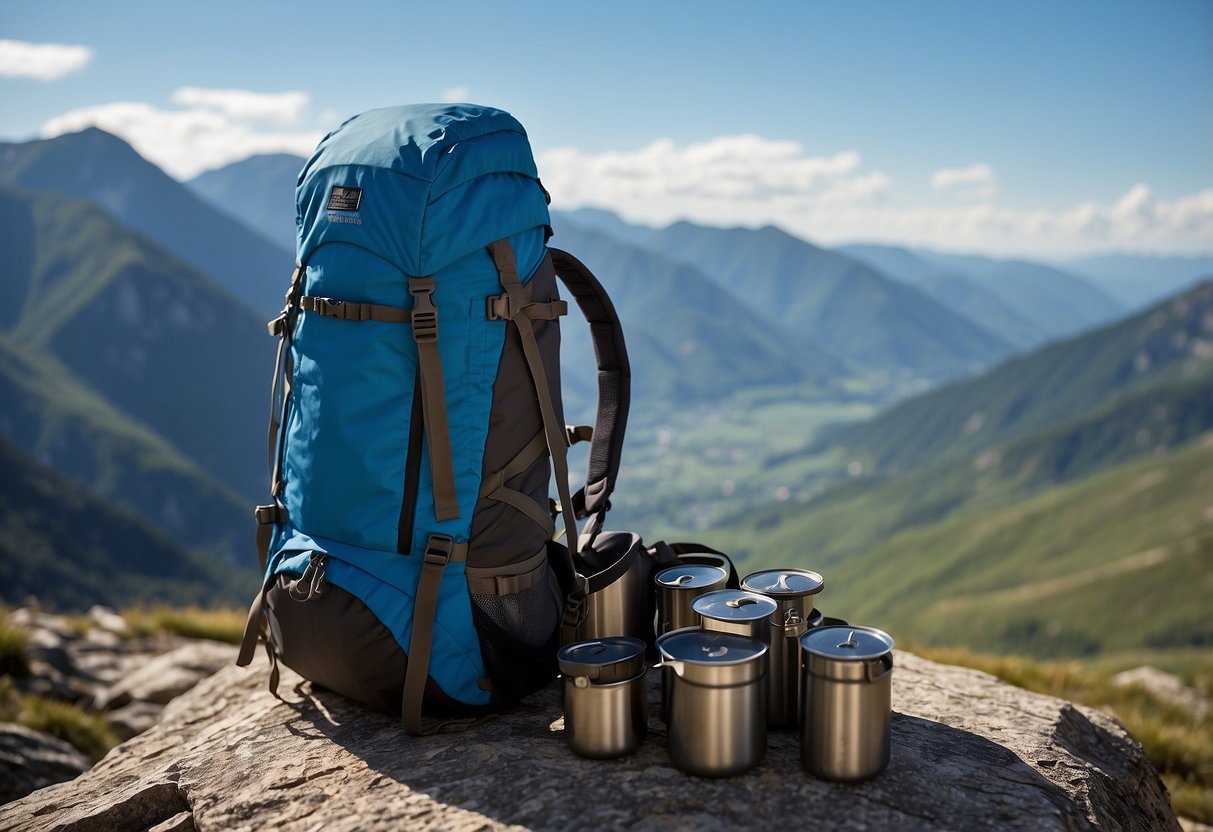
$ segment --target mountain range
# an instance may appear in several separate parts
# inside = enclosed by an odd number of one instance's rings
[[[293,248],[270,240],[202,200],[138,154],[124,141],[95,127],[80,132],[21,144],[0,144],[0,184],[31,190],[43,190],[93,201],[123,225],[145,236],[214,280],[267,320],[278,312],[294,263]]]
[[[630,477],[666,491],[641,497],[686,520],[701,494],[718,491],[738,512],[727,525],[712,521],[711,541],[758,565],[807,565],[827,572],[827,610],[941,643],[955,637],[985,646],[1078,651],[1196,643],[1213,636],[1193,612],[1200,581],[1181,586],[1183,572],[1210,572],[1206,431],[1213,429],[1213,283],[1118,321],[1123,305],[1070,268],[882,246],[825,249],[771,227],[719,229],[687,223],[649,229],[600,210],[553,212],[554,240],[591,266],[611,292],[625,325],[636,385],[620,503]],[[12,303],[0,309],[0,456],[14,486],[5,492],[0,552],[37,551],[37,563],[11,579],[29,592],[48,581],[64,581],[63,605],[79,605],[93,589],[63,577],[73,570],[114,570],[122,598],[189,597],[189,573],[226,594],[210,565],[251,563],[249,500],[261,497],[265,479],[264,429],[272,346],[261,321],[279,307],[293,257],[292,197],[299,157],[255,157],[181,185],[115,137],[89,132],[0,148],[0,236],[10,257],[0,279]],[[591,347],[574,312],[564,329],[564,386],[572,422],[582,420],[594,396]],[[1047,617],[1059,594],[1092,586],[1120,600],[1135,580],[1144,588],[1134,613],[1150,620],[1135,636],[1083,596],[1066,616]],[[732,431],[779,431],[770,452],[750,434],[746,451],[730,446]],[[675,483],[669,453],[676,447],[701,462]],[[74,536],[55,526],[53,493],[63,492]],[[1171,607],[1161,607],[1165,586],[1175,587]]]
[[[1213,628],[1205,610],[1213,579],[1213,466],[1213,285],[1212,281],[1119,323],[1059,342],[971,379],[912,398],[869,421],[840,429],[800,454],[825,455],[864,473],[804,503],[751,510],[722,525],[721,536],[755,565],[778,565],[776,552],[803,551],[798,561],[833,578],[829,614],[879,623],[925,642],[1054,656],[1146,647],[1175,647],[1213,643]],[[770,463],[789,467],[788,457]]]

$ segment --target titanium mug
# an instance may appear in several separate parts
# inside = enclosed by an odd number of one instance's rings
[[[808,772],[823,779],[847,782],[866,780],[884,771],[890,759],[891,682],[893,666],[893,640],[887,633],[873,628],[844,626],[824,626],[807,631],[799,641],[804,654],[803,698],[800,731],[802,763]]]

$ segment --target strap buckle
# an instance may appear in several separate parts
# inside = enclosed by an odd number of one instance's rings
[[[277,503],[266,505],[259,505],[255,507],[254,517],[258,525],[283,524],[286,520],[286,513],[285,508],[281,503]]]
[[[427,565],[440,566],[444,567],[451,559],[455,546],[454,540],[451,536],[440,534],[430,534],[427,539],[423,562]]]
[[[418,343],[432,343],[438,341],[437,309],[432,300],[432,294],[434,290],[434,280],[432,276],[427,278],[411,278],[409,282],[409,291],[414,300],[414,305],[411,318],[413,338]]]
[[[513,320],[514,316],[514,312],[512,299],[508,293],[503,294],[486,298],[486,317],[490,320]]]

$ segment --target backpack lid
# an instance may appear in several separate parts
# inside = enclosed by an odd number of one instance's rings
[[[343,242],[361,246],[388,260],[408,276],[429,276],[469,253],[524,230],[550,225],[546,194],[540,183],[526,131],[515,118],[503,110],[469,104],[418,104],[372,110],[350,118],[322,139],[299,176],[296,195],[299,260],[306,262],[314,249],[327,242]]]

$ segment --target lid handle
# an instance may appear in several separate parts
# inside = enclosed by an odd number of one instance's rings
[[[740,608],[758,603],[758,599],[748,596],[743,596],[743,597],[731,599],[725,602],[726,606],[734,608]]]
[[[854,650],[860,645],[854,640],[855,631],[851,630],[848,634],[847,639],[836,646],[840,649],[849,649]]]
[[[676,577],[671,582],[672,584],[681,586],[694,580],[694,576],[689,574],[685,574]]]

